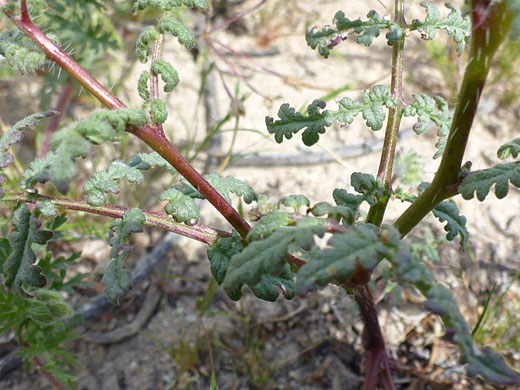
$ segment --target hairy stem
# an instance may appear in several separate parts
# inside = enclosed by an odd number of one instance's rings
[[[402,114],[403,102],[403,57],[405,36],[404,33],[399,42],[393,46],[392,57],[391,88],[392,97],[397,101],[397,105],[389,110],[388,118],[377,177],[382,184],[389,190],[391,189],[392,174],[395,154]],[[385,197],[376,204],[370,207],[366,222],[371,223],[377,226],[381,225],[389,199],[389,197]],[[395,0],[395,13],[394,22],[405,28],[403,0]]]
[[[164,158],[218,210],[238,232],[242,237],[246,236],[251,227],[225,199],[193,168],[165,137],[164,133],[149,125],[138,128],[126,129],[138,137]],[[9,12],[5,13],[15,24],[23,32],[53,60],[107,107],[113,109],[122,109],[127,107],[121,101],[114,96],[87,72],[73,59],[53,42],[39,29],[32,23],[26,8],[25,1],[22,1],[22,13],[20,17]]]
[[[364,327],[362,336],[363,346],[366,352],[366,371],[365,382],[363,390],[375,390],[381,367],[386,371],[389,367],[386,354],[384,338],[382,334],[377,315],[377,309],[368,283],[353,289],[353,294],[360,311],[361,317],[364,323]],[[385,378],[390,381],[391,388],[394,388],[392,382],[391,377],[389,372],[385,372]]]
[[[170,217],[162,213],[143,211],[146,219],[143,224],[147,226],[163,229],[210,245],[221,237],[230,236],[230,233],[199,224],[192,225],[192,226],[173,221]],[[58,208],[86,212],[113,218],[123,218],[125,212],[127,212],[130,208],[111,205],[106,205],[99,207],[89,205],[86,201],[63,198],[57,198],[38,195],[29,195],[21,193],[11,193],[5,195],[2,201],[11,202],[37,203],[44,201],[50,201]]]

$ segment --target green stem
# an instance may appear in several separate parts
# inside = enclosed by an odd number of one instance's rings
[[[11,193],[5,195],[1,200],[7,202],[21,202],[34,204],[44,201],[50,201],[58,208],[72,210],[81,211],[113,218],[123,218],[125,212],[131,209],[107,204],[100,207],[96,207],[89,205],[86,201],[63,198],[57,198],[38,195],[29,195],[21,193]],[[146,218],[144,225],[169,231],[210,245],[220,237],[229,236],[227,232],[211,228],[207,226],[198,224],[192,226],[173,221],[170,217],[162,213],[143,211]]]
[[[465,72],[453,120],[442,160],[431,184],[417,199],[397,220],[394,225],[404,236],[414,227],[441,201],[453,195],[453,190],[458,184],[463,158],[470,132],[485,82],[495,54],[499,46],[508,34],[512,20],[512,16],[507,10],[507,2],[497,2],[491,3],[474,0],[472,6],[472,35],[469,53],[469,59]]]
[[[402,92],[403,88],[403,53],[404,49],[405,35],[403,35],[399,42],[393,46],[392,57],[391,89],[392,97],[397,101],[397,105],[389,110],[388,118],[377,177],[387,190],[391,191],[392,172],[400,124],[402,116],[403,100]],[[389,199],[389,195],[380,199],[376,205],[370,207],[366,222],[371,223],[377,226],[381,225]],[[395,0],[395,22],[403,28],[406,24],[404,18],[404,5],[402,0]]]

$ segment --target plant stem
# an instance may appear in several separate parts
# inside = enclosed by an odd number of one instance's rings
[[[138,137],[161,155],[221,213],[242,237],[246,236],[251,227],[225,199],[195,170],[171,144],[164,133],[147,124],[139,128],[132,128],[126,129]],[[53,60],[107,107],[113,109],[123,109],[127,107],[83,69],[80,65],[46,36],[31,20],[28,13],[25,0],[21,0],[21,6],[22,12],[20,17],[9,12],[5,13],[13,22],[23,32]]]
[[[69,103],[72,97],[74,89],[74,85],[72,79],[68,78],[67,79],[65,86],[60,96],[55,109],[57,111],[57,115],[53,116],[48,126],[46,131],[43,136],[42,144],[38,155],[40,159],[43,159],[50,150],[50,138],[57,130],[64,111],[66,110]]]
[[[392,97],[397,101],[397,105],[389,110],[388,118],[377,177],[389,192],[391,187],[393,166],[401,119],[402,118],[403,98],[402,89],[403,91],[403,56],[405,37],[404,33],[398,43],[393,46],[392,55],[391,90]],[[377,226],[381,225],[389,199],[389,195],[380,199],[376,205],[370,207],[366,222],[371,223]],[[395,14],[394,21],[404,28],[406,24],[404,18],[404,7],[403,0],[395,0]]]
[[[506,2],[484,3],[480,1],[474,0],[472,6],[472,35],[469,53],[469,59],[465,72],[458,100],[447,142],[440,165],[430,186],[417,199],[397,220],[394,225],[404,236],[414,227],[441,201],[453,195],[453,190],[458,184],[464,154],[477,108],[493,58],[499,46],[508,34],[513,16],[508,12]]]
[[[204,225],[198,224],[192,226],[173,221],[170,217],[162,213],[143,211],[146,219],[143,224],[147,226],[163,229],[210,245],[220,237],[231,236],[228,232],[215,229]],[[113,218],[123,218],[125,212],[131,209],[130,208],[111,205],[106,205],[99,207],[89,205],[86,201],[63,198],[57,198],[38,195],[29,195],[21,193],[13,193],[5,195],[2,201],[11,202],[37,203],[44,201],[51,201],[56,207],[69,210],[81,211]]]
[[[379,375],[379,371],[381,367],[386,371],[389,367],[386,354],[384,338],[378,321],[377,310],[370,288],[367,283],[362,286],[358,287],[353,290],[353,294],[360,311],[364,326],[362,337],[363,346],[366,352],[366,371],[365,382],[363,390],[375,390]],[[391,388],[394,388],[389,371],[385,372],[386,379],[390,381]]]

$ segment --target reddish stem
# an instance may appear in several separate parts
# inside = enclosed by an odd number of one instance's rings
[[[251,227],[225,199],[191,166],[169,142],[162,131],[148,125],[144,125],[140,128],[132,128],[126,130],[137,136],[163,157],[219,211],[237,231],[242,237],[246,236]],[[21,5],[22,13],[20,17],[9,12],[5,13],[15,24],[23,32],[53,60],[107,107],[113,109],[123,109],[127,107],[87,72],[73,59],[46,36],[31,20],[27,11],[26,2],[22,0]]]
[[[44,375],[51,384],[53,386],[57,389],[60,390],[66,390],[66,388],[48,371],[44,369],[43,368],[43,364],[36,356],[33,360],[35,364],[39,369],[42,374],[43,375]]]
[[[386,354],[384,338],[382,334],[378,319],[376,306],[370,288],[367,283],[354,288],[354,297],[359,308],[364,327],[362,335],[363,346],[366,352],[366,367],[365,382],[363,390],[375,390],[381,368],[383,369],[383,374],[390,389],[394,389],[389,369],[388,358]]]
[[[57,131],[63,113],[66,109],[71,99],[74,87],[72,79],[68,78],[65,87],[62,92],[55,109],[57,111],[57,115],[56,115],[51,119],[46,132],[45,131],[44,137],[39,153],[39,158],[43,159],[50,150],[50,139],[53,134]]]

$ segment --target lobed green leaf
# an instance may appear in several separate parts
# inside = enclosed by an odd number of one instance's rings
[[[111,230],[108,241],[111,247],[110,256],[111,260],[104,275],[102,280],[105,286],[105,292],[107,299],[113,303],[117,304],[119,297],[125,293],[131,287],[131,276],[128,270],[123,267],[123,262],[130,250],[127,241],[131,234],[143,231],[142,225],[146,219],[144,213],[139,209],[133,208],[124,213],[123,218],[115,220],[111,226]]]
[[[471,30],[471,22],[469,16],[462,16],[461,11],[452,4],[450,3],[445,3],[445,5],[450,11],[446,18],[442,18],[438,9],[433,3],[424,2],[420,4],[426,9],[427,16],[423,22],[415,20],[410,27],[411,31],[416,30],[422,33],[421,35],[423,39],[428,40],[434,39],[436,35],[436,30],[443,30],[450,36],[457,45],[457,51],[460,57],[464,49],[466,37],[469,37]]]
[[[296,213],[299,212],[301,207],[304,206],[309,207],[310,203],[309,199],[305,196],[301,195],[291,195],[284,197],[278,202],[280,203],[287,207],[292,208],[293,208]]]
[[[138,82],[138,93],[141,99],[145,100],[145,104],[149,102],[150,101],[150,97],[149,82],[151,75],[148,71],[143,71],[140,76]]]
[[[174,188],[170,188],[162,193],[160,196],[160,201],[169,201],[164,210],[178,222],[185,222],[193,220],[200,220],[199,210],[193,198]]]
[[[380,233],[375,225],[367,224],[353,225],[347,233],[334,234],[328,242],[329,247],[320,251],[313,252],[306,256],[307,264],[301,267],[297,275],[296,292],[301,295],[327,285],[332,282],[342,283],[347,281],[353,274],[357,266],[361,267],[368,271],[372,271],[383,257],[392,258],[400,244],[400,234],[396,229],[388,225],[383,226]]]
[[[151,108],[152,119],[158,124],[163,124],[166,120],[168,116],[168,112],[166,106],[166,105],[163,100],[159,99],[153,99],[152,103],[151,104]]]
[[[205,175],[204,177],[212,187],[214,187],[225,200],[231,203],[230,192],[242,198],[248,204],[258,200],[258,196],[248,184],[231,176],[227,176],[222,178],[212,172],[211,174]],[[203,195],[201,194],[190,184],[186,180],[182,179],[183,187],[179,187],[183,193],[190,196],[190,197],[204,199]]]
[[[175,175],[176,171],[165,159],[156,152],[150,153],[139,153],[130,157],[128,164],[129,166],[134,167],[140,170],[147,170],[154,166],[166,168],[171,175]]]
[[[517,163],[510,163],[506,164],[500,164],[489,169],[472,172],[467,175],[457,189],[464,199],[472,199],[476,192],[478,201],[483,201],[488,194],[492,186],[495,185],[495,193],[498,199],[502,199],[507,195],[509,187],[509,182],[515,186],[520,188],[520,165]]]
[[[211,273],[219,285],[223,283],[229,264],[231,257],[239,253],[242,249],[242,241],[239,235],[235,231],[231,237],[220,238],[209,247],[207,252],[210,265]]]
[[[291,139],[293,135],[303,129],[307,129],[302,133],[302,138],[305,145],[310,146],[319,141],[319,134],[325,133],[325,127],[330,127],[334,120],[329,116],[329,111],[319,112],[326,106],[325,102],[318,100],[314,100],[308,107],[306,116],[296,111],[286,103],[281,106],[278,112],[278,116],[280,119],[275,121],[272,117],[267,116],[265,122],[269,133],[275,135],[276,142],[281,143],[284,137],[287,139]]]
[[[275,276],[280,276],[286,264],[285,256],[290,245],[294,245],[304,250],[310,249],[314,244],[314,235],[323,236],[324,230],[319,220],[307,217],[299,220],[294,226],[288,226],[282,227],[276,230],[266,238],[262,240],[252,242],[241,252],[232,257],[224,281],[223,285],[226,292],[231,292],[240,298],[239,292],[244,284],[248,285],[252,288],[261,282],[263,273]]]
[[[520,153],[520,138],[517,138],[503,145],[498,149],[497,154],[498,158],[502,159],[503,160],[511,156],[515,159]]]
[[[148,26],[141,32],[137,39],[136,44],[136,53],[138,60],[142,63],[146,63],[148,59],[149,49],[149,45],[157,39],[159,35],[159,33],[154,26]]]
[[[397,280],[413,284],[427,299],[424,305],[426,309],[440,316],[446,328],[446,336],[447,340],[458,346],[462,354],[462,363],[468,363],[467,371],[470,376],[480,375],[496,384],[508,385],[520,384],[520,375],[508,366],[502,357],[485,347],[481,352],[473,342],[472,336],[467,324],[460,312],[452,294],[446,287],[434,283],[430,269],[419,259],[414,257],[406,250],[402,249],[390,260],[393,265],[392,269]]]
[[[33,74],[38,69],[42,68],[47,63],[47,58],[44,52],[29,38],[25,34],[18,30],[12,30],[10,31],[6,31],[0,34],[0,53],[11,67],[23,73]],[[56,35],[48,34],[49,38],[57,43]]]
[[[12,231],[8,236],[9,244],[12,251],[4,264],[5,280],[5,285],[9,287],[13,293],[17,294],[23,291],[22,284],[32,287],[43,287],[46,283],[46,278],[41,272],[41,268],[34,264],[36,260],[36,256],[32,248],[32,243],[43,245],[54,235],[51,231],[40,230],[41,223],[32,214],[26,204],[22,204],[14,213],[12,222],[14,226]]]
[[[346,17],[343,11],[338,11],[333,20],[336,27],[326,26],[321,30],[316,27],[306,31],[306,43],[313,49],[318,48],[319,54],[326,58],[330,55],[330,50],[347,38],[350,32],[357,34],[356,43],[368,46],[372,44],[374,38],[378,37],[382,29],[390,29],[389,33],[386,34],[387,44],[391,46],[398,43],[404,33],[399,25],[380,17],[376,11],[372,10],[367,15],[367,20],[363,21],[361,19],[351,20]]]
[[[161,33],[168,32],[178,38],[180,44],[184,46],[189,50],[193,49],[195,45],[195,38],[193,34],[183,23],[178,20],[174,18],[168,17],[161,18],[158,23],[157,28]]]
[[[423,94],[414,95],[414,100],[412,104],[404,107],[403,114],[405,116],[417,116],[417,122],[412,126],[416,134],[421,134],[427,131],[432,121],[438,128],[438,134],[439,139],[435,146],[439,150],[434,154],[434,159],[441,157],[444,151],[451,124],[453,118],[452,114],[450,114],[447,102],[442,98],[438,96],[431,97]]]
[[[170,92],[178,85],[179,81],[179,77],[177,72],[173,68],[170,64],[162,59],[156,59],[152,65],[152,71],[160,75],[162,79],[165,83],[164,90],[166,92]]]
[[[205,0],[135,0],[132,7],[132,11],[135,15],[139,11],[145,10],[149,8],[155,8],[159,9],[163,11],[170,11],[177,7],[179,7],[182,5],[192,8],[200,8],[204,10],[208,10],[209,9],[208,5]]]
[[[447,233],[446,238],[450,241],[454,240],[457,236],[460,236],[460,248],[465,249],[469,240],[469,233],[466,226],[466,218],[460,214],[460,212],[454,201],[449,200],[439,203],[432,211],[433,215],[438,218],[441,223],[445,221],[447,222],[444,229]]]
[[[74,124],[70,127],[59,131],[54,134],[50,141],[52,152],[49,152],[43,160],[35,160],[23,174],[20,188],[32,191],[35,183],[52,182],[60,192],[65,193],[69,190],[69,181],[75,174],[74,158],[87,156],[91,144],[100,144],[106,141],[114,142],[119,140],[127,126],[142,126],[147,120],[147,116],[144,111],[137,109],[124,109],[120,110],[102,110],[94,113],[87,118]]]
[[[23,131],[36,125],[40,120],[57,114],[57,111],[48,111],[30,115],[19,121],[6,132],[0,139],[0,170],[8,167],[6,166],[14,160],[13,155],[8,152],[9,148],[23,139]],[[0,187],[6,180],[4,176],[0,174]],[[0,188],[0,198],[5,192]]]
[[[105,193],[110,193],[117,194],[121,191],[118,182],[122,180],[126,180],[131,183],[141,184],[143,182],[144,178],[142,174],[137,168],[129,166],[123,160],[116,160],[109,165],[107,170],[96,172],[88,181],[84,186],[83,190],[88,196],[87,202],[91,205],[96,206],[101,206],[106,202]]]

